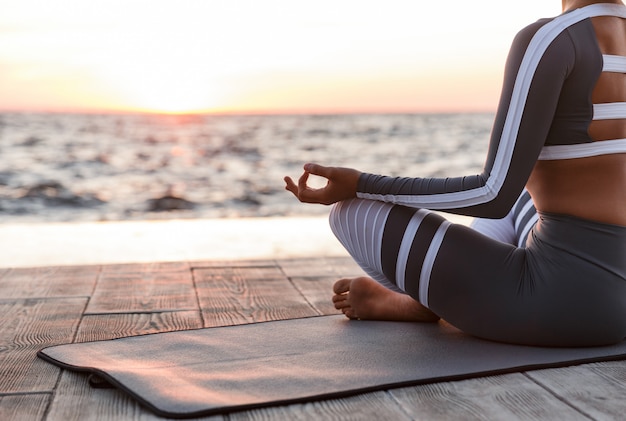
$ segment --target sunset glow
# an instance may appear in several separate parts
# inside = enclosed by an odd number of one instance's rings
[[[539,0],[525,1],[523,9],[511,13],[510,4],[479,1],[418,2],[413,0],[366,1],[344,0],[301,2],[282,0],[188,0],[180,1],[98,0],[94,1],[62,0],[53,2],[0,0],[0,110],[202,112],[350,112],[494,110],[496,105],[507,51],[514,34],[529,22],[560,13],[560,2]]]

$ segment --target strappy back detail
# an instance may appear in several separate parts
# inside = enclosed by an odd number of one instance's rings
[[[544,146],[537,160],[549,160],[572,159],[611,154],[626,153],[626,139],[596,141],[588,143],[568,145],[554,145]],[[616,119],[626,119],[626,102],[607,103],[593,104],[593,121]],[[603,54],[603,72],[622,73],[626,73],[626,56],[611,55]]]
[[[626,118],[626,102],[616,102],[612,103],[593,104],[593,120],[622,119]],[[626,56],[611,55],[603,54],[603,72],[620,73],[626,73]]]
[[[615,102],[611,103],[593,104],[593,120],[623,119],[626,118],[626,102]]]
[[[597,142],[569,145],[555,145],[543,147],[538,160],[550,160],[571,159],[588,157],[611,154],[626,153],[626,139],[615,139],[617,140],[595,141]]]
[[[626,73],[626,56],[609,55],[605,54],[603,56],[603,72]]]

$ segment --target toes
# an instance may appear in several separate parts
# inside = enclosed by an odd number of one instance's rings
[[[352,279],[348,278],[344,278],[337,281],[335,283],[333,287],[333,292],[336,294],[343,294],[349,291]]]
[[[333,303],[337,303],[339,302],[348,300],[348,294],[344,294],[339,294],[333,295],[332,300]]]
[[[336,295],[333,299],[334,307],[337,309],[344,309],[350,307],[348,300],[344,299],[335,300]]]
[[[346,317],[352,320],[356,320],[359,319],[358,317],[352,308],[347,308],[349,309],[344,309],[343,312]]]
[[[341,311],[344,315],[350,319],[356,319],[357,317],[355,314],[354,309],[352,308],[348,299],[348,294],[338,294],[333,296],[332,300],[335,308]]]

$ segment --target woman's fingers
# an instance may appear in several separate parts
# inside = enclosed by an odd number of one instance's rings
[[[290,177],[287,176],[283,178],[286,184],[285,188],[292,193],[297,197],[298,197],[298,187]]]
[[[327,205],[355,196],[356,186],[360,173],[356,170],[348,168],[326,167],[318,164],[308,163],[304,165],[304,171],[296,183],[289,177],[285,177],[286,189],[290,191],[303,203],[315,203]],[[326,186],[319,188],[312,188],[307,185],[311,174],[327,179]]]
[[[307,184],[309,174],[306,170],[300,177],[297,184],[288,176],[284,177],[284,180],[286,184],[285,188],[297,197],[301,202],[308,203],[318,203],[317,198],[317,190],[310,188]]]
[[[331,174],[331,167],[327,167],[317,164],[312,163],[308,163],[304,165],[304,170],[309,173],[314,175],[319,176],[326,178],[330,178]]]
[[[308,188],[307,183],[309,176],[309,172],[305,171],[304,171],[302,175],[300,177],[298,181],[298,188],[300,192],[305,192]]]

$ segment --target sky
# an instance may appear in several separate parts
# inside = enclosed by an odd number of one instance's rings
[[[0,0],[0,111],[159,112],[171,113],[210,112],[298,113],[303,112],[446,112],[495,110],[501,86],[503,66],[511,42],[517,31],[539,18],[560,14],[560,0],[527,0],[520,2],[485,0],[464,1],[378,0]]]

